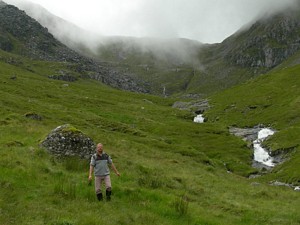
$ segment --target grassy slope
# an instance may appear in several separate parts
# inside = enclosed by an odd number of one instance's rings
[[[245,85],[238,86],[216,95],[211,98],[211,102],[214,106],[207,115],[211,121],[217,121],[218,124],[223,124],[227,126],[250,127],[261,124],[279,131],[265,143],[275,154],[281,152],[287,152],[290,160],[274,169],[275,174],[280,177],[282,181],[292,183],[299,184],[300,178],[300,169],[299,165],[300,159],[300,113],[300,91],[299,87],[300,83],[300,66],[298,65],[289,68],[277,69],[270,73],[262,76],[257,79],[249,81]],[[271,173],[270,177],[274,177],[275,175]]]
[[[27,61],[24,57],[11,61],[15,56],[1,52],[0,73],[1,118],[0,123],[0,224],[165,224],[296,224],[300,222],[299,211],[299,194],[287,188],[268,186],[263,179],[254,185],[254,181],[240,176],[254,172],[250,166],[251,152],[240,139],[228,134],[226,126],[230,120],[229,116],[219,115],[220,123],[210,122],[203,124],[192,124],[192,116],[188,113],[170,108],[174,100],[114,90],[94,81],[80,80],[65,86],[66,82],[47,79],[47,75],[52,74],[61,69],[67,70],[63,64]],[[117,167],[122,174],[120,178],[112,175],[113,189],[113,200],[109,203],[96,202],[92,187],[87,185],[88,163],[70,159],[65,161],[55,159],[37,145],[53,128],[66,123],[72,124],[97,141],[101,141],[112,156]],[[44,118],[40,121],[28,119],[25,115],[32,112],[40,115]],[[210,119],[218,113],[211,110]],[[222,108],[215,103],[215,111]],[[175,205],[182,205],[181,209],[176,209]],[[9,79],[16,74],[17,80]],[[282,128],[280,120],[277,129]],[[3,63],[10,60],[13,64]],[[235,172],[228,174],[227,169]]]

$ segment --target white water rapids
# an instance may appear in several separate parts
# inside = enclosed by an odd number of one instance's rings
[[[194,118],[194,122],[197,123],[204,123],[205,118],[204,118],[202,114],[200,114],[195,117]]]
[[[261,145],[264,140],[275,133],[276,132],[268,128],[263,128],[259,130],[257,134],[257,139],[253,141],[254,155],[254,161],[258,162],[269,167],[275,167],[274,158],[269,155],[268,151],[265,150]],[[194,118],[194,122],[197,123],[204,123],[205,119],[202,114],[200,114],[195,117]]]
[[[261,143],[269,136],[274,134],[275,132],[270,129],[266,128],[262,128],[258,133],[258,137],[254,142],[253,140],[254,152],[254,160],[263,164],[270,167],[274,167],[276,165],[273,163],[273,159],[263,147],[262,149]]]

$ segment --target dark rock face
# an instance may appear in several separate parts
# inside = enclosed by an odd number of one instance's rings
[[[300,49],[300,27],[299,8],[288,12],[283,12],[258,21],[254,24],[246,31],[238,33],[224,41],[223,45],[228,46],[230,50],[226,56],[227,60],[232,63],[243,67],[258,68],[264,68],[267,70],[276,66],[295,53]]]
[[[58,157],[78,156],[81,158],[89,159],[95,151],[95,144],[92,139],[87,136],[80,131],[70,125],[66,124],[58,127],[51,131],[46,138],[42,141],[41,146],[48,150],[52,154]]]
[[[7,51],[9,52],[13,50],[13,45],[8,36],[4,35],[0,35],[0,49],[5,50],[3,51]]]

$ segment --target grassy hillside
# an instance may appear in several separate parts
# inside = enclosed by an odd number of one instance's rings
[[[299,165],[300,159],[300,116],[299,112],[300,108],[300,92],[299,88],[300,82],[300,66],[297,65],[289,68],[277,69],[272,72],[250,81],[243,85],[235,87],[226,91],[211,97],[212,108],[206,115],[210,121],[228,126],[251,127],[260,124],[276,129],[278,132],[268,140],[265,144],[275,155],[284,152],[289,160],[275,168],[270,176],[272,177],[276,176],[284,182],[300,184],[300,169]]]
[[[284,123],[296,121],[296,108],[293,112],[291,106],[298,106],[298,99],[286,99],[287,112],[281,111],[283,118],[271,111],[264,116],[255,116],[247,121],[237,113],[222,113],[230,98],[236,103],[243,102],[243,98],[236,98],[230,91],[212,98],[213,108],[208,114],[209,122],[205,124],[196,124],[192,122],[193,117],[190,113],[171,108],[175,99],[156,97],[115,90],[95,81],[81,79],[70,83],[49,79],[48,75],[54,74],[61,70],[68,71],[70,67],[63,63],[53,63],[33,61],[0,51],[0,90],[1,94],[0,121],[0,224],[9,224],[103,224],[300,224],[299,209],[299,194],[290,188],[269,186],[268,182],[272,179],[293,177],[291,172],[287,173],[289,167],[296,168],[296,161],[292,164],[287,163],[278,168],[278,173],[255,179],[245,178],[250,174],[258,172],[250,166],[252,152],[242,140],[229,134],[226,126],[234,124],[240,126],[261,123],[272,123],[276,129],[293,129]],[[53,157],[39,147],[39,143],[50,131],[58,126],[67,123],[73,125],[89,136],[96,142],[102,142],[122,175],[118,178],[112,174],[113,192],[112,202],[96,202],[93,187],[87,184],[89,162],[73,159],[61,160]],[[43,120],[35,120],[25,117],[29,114],[38,114]],[[267,84],[271,93],[282,90],[280,87],[271,91],[272,84]],[[294,80],[292,85],[297,85],[297,76],[293,75]],[[255,104],[260,110],[259,99],[255,99]],[[274,102],[273,110],[277,100],[275,96],[270,99]],[[242,91],[244,87],[239,87],[231,91]],[[299,123],[294,122],[295,132]],[[275,145],[276,141],[269,143]]]

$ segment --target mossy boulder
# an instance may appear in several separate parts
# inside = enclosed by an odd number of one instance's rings
[[[66,124],[56,128],[49,133],[45,139],[41,142],[41,146],[48,150],[52,154],[58,157],[62,157],[77,156],[81,158],[86,158],[86,159],[90,158],[95,151],[95,144],[91,138],[86,135],[76,128],[68,124]]]

